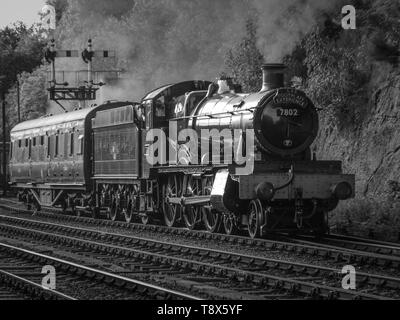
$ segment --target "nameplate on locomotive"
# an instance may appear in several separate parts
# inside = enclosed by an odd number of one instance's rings
[[[273,99],[273,103],[277,109],[283,105],[296,105],[304,109],[307,108],[309,102],[308,101],[307,97],[301,92],[297,90],[284,89],[284,90],[280,89],[277,93]]]

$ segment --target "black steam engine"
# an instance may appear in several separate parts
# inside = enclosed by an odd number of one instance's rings
[[[164,86],[149,93],[140,103],[118,102],[18,124],[11,132],[12,148],[10,167],[11,185],[18,190],[19,198],[37,210],[44,206],[56,206],[76,213],[89,212],[94,217],[106,216],[112,220],[123,219],[128,223],[138,219],[145,223],[163,220],[169,227],[184,225],[190,229],[202,227],[213,233],[224,229],[227,234],[246,229],[251,237],[261,237],[269,232],[284,231],[310,231],[316,233],[327,233],[327,213],[335,208],[339,201],[354,197],[355,176],[342,174],[341,161],[317,161],[310,148],[318,133],[318,116],[316,108],[304,92],[284,86],[284,65],[271,64],[263,66],[264,82],[260,92],[247,94],[239,93],[229,79],[220,79],[217,84],[204,81],[190,81]],[[166,147],[161,144],[163,136],[167,142]],[[151,129],[158,129],[157,138]],[[157,162],[148,161],[155,156]]]

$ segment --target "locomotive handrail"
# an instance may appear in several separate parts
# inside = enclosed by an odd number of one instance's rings
[[[202,117],[207,118],[218,118],[215,116],[225,116],[223,117],[217,117],[219,118],[223,118],[231,116],[237,114],[245,113],[247,111],[251,113],[253,113],[256,108],[257,107],[252,107],[254,108],[251,108],[239,111],[229,111],[221,113],[212,114],[206,115],[208,114],[196,115],[183,117],[170,119],[170,121],[177,121],[181,120],[198,118]]]

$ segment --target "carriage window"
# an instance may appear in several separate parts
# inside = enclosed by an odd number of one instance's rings
[[[22,140],[18,140],[18,147],[21,148],[22,146]]]
[[[59,132],[57,132],[55,136],[55,151],[54,155],[56,158],[59,154]]]
[[[73,156],[74,154],[74,133],[73,131],[70,135],[70,156]]]
[[[28,143],[28,139],[25,139],[25,147],[28,147],[29,141]]]
[[[29,146],[29,150],[28,154],[29,154],[28,158],[31,159],[32,155],[32,140],[29,139],[29,143],[28,141]]]
[[[50,158],[51,152],[50,154],[51,138],[49,135],[47,138],[47,157]]]
[[[34,137],[33,140],[33,141],[32,143],[34,148],[36,145],[36,137]]]
[[[43,146],[44,144],[45,138],[46,137],[42,136],[40,138],[40,145]]]
[[[57,158],[60,153],[59,146],[60,148],[60,131],[57,131],[55,136],[56,142],[55,140],[54,154],[55,158],[56,156]]]
[[[65,141],[65,135],[64,133],[60,133],[59,138],[59,146],[58,155],[59,153],[60,157],[63,157],[64,156],[64,152],[65,148],[64,149]]]

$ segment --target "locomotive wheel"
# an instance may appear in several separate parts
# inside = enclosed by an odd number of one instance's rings
[[[203,208],[203,219],[206,230],[211,233],[215,233],[219,232],[221,223],[221,215],[213,210],[209,208]]]
[[[249,205],[249,215],[248,228],[249,236],[254,239],[260,236],[261,236],[261,227],[263,220],[263,208],[261,203],[258,199],[256,200],[252,200]]]
[[[131,223],[133,219],[138,213],[138,202],[137,204],[138,198],[138,194],[139,192],[137,186],[134,186],[134,188],[130,196],[130,199],[127,210],[126,210],[124,215],[126,223]]]
[[[236,217],[232,214],[224,214],[223,217],[223,222],[224,230],[227,235],[232,235],[237,233],[237,228],[235,218]]]
[[[190,230],[194,230],[195,229],[200,217],[201,217],[201,211],[199,206],[195,205],[189,205],[185,207],[184,206],[183,214],[183,218],[186,228]],[[186,193],[185,195],[190,196],[199,196],[202,194],[201,181],[200,179],[195,179],[191,176],[189,179],[187,188]]]
[[[203,221],[205,226],[206,230],[211,233],[215,233],[219,232],[221,224],[221,215],[213,210],[212,209],[209,204],[209,206],[203,206],[201,210],[202,210]],[[204,179],[203,184],[203,195],[207,195],[211,194],[213,183],[213,177],[208,177]]]
[[[167,185],[164,187],[163,198],[163,209],[165,224],[169,227],[175,226],[177,220],[180,216],[182,208],[178,205],[172,204],[168,202],[168,197],[177,197],[181,196],[181,186],[179,178],[176,176],[169,176]]]
[[[183,218],[186,228],[188,228],[190,230],[194,230],[198,221],[199,215],[199,207],[197,206],[188,206],[184,208]]]

